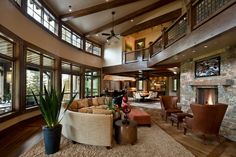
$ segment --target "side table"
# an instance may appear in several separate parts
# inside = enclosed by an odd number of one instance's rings
[[[172,127],[174,122],[177,123],[177,128],[179,128],[179,123],[182,123],[184,118],[187,116],[188,117],[194,117],[190,114],[186,113],[171,113],[171,114],[169,118],[172,123]]]
[[[128,120],[129,122],[128,124],[124,124],[123,125],[122,120],[117,120],[115,123],[115,138],[118,144],[131,144],[133,145],[137,140],[137,124],[136,122],[132,120]]]

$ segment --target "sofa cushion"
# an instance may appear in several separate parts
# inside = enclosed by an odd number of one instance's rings
[[[99,109],[93,108],[92,110],[93,114],[112,114],[112,111],[111,110]]]
[[[99,105],[98,102],[98,98],[96,97],[94,98],[92,98],[93,106],[98,106]]]
[[[80,99],[78,102],[79,107],[78,108],[88,107],[89,106],[88,103],[88,99],[86,98],[84,99]]]
[[[92,111],[93,113],[92,108],[89,108],[86,107],[78,109],[78,112],[85,113],[92,113]]]
[[[92,98],[88,98],[88,106],[93,106]]]
[[[104,105],[105,103],[105,97],[98,97],[97,99],[98,101],[99,106],[100,105]]]

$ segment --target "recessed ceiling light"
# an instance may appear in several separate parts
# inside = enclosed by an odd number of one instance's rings
[[[96,36],[99,36],[99,34],[96,34]]]
[[[106,2],[109,2],[109,0],[106,0]]]
[[[135,20],[132,19],[129,21],[133,22]]]
[[[205,45],[204,44],[204,48],[207,48],[209,46]]]
[[[192,50],[193,53],[197,51],[193,50]]]
[[[69,7],[69,10],[67,11],[72,12],[72,6],[71,5],[67,6]]]

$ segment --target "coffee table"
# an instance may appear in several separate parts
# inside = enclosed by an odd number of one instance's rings
[[[134,145],[137,140],[137,124],[136,122],[132,120],[127,120],[130,122],[127,124],[123,124],[122,121],[124,120],[117,120],[115,123],[115,138],[118,144],[130,144]]]

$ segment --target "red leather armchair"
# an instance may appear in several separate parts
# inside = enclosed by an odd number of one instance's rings
[[[184,129],[184,134],[186,134],[187,130],[191,130],[194,132],[202,133],[203,135],[203,136],[205,142],[206,136],[204,135],[210,134],[216,135],[216,136],[219,141],[219,130],[226,111],[228,106],[229,105],[223,104],[209,105],[195,104],[191,104],[191,108],[193,113],[193,118],[187,117],[185,118]]]
[[[167,122],[167,117],[170,116],[171,113],[180,113],[182,112],[180,108],[177,107],[178,96],[177,98],[177,96],[160,96],[161,112],[162,119],[163,117]]]

